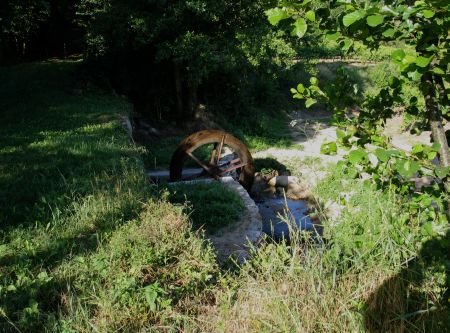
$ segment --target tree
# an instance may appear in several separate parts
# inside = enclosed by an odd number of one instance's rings
[[[76,12],[77,4],[82,0],[26,0],[22,1],[16,0],[0,1],[0,62],[13,62],[46,58],[56,56],[62,57],[73,53],[82,51],[83,22],[77,19]]]
[[[19,55],[24,56],[27,51],[27,44],[36,32],[42,22],[48,18],[50,5],[48,1],[40,1],[28,0],[30,1],[18,2],[13,1],[7,2],[2,2],[0,5],[0,40],[4,49],[7,48],[8,44],[13,46],[14,51]]]
[[[450,54],[450,2],[446,0],[422,0],[413,2],[409,0],[382,1],[342,0],[319,1],[303,0],[305,1],[279,1],[279,6],[266,12],[271,23],[291,29],[292,33],[301,38],[310,31],[321,32],[326,38],[338,41],[343,49],[348,51],[356,40],[373,49],[390,42],[400,42],[408,45],[412,52],[399,48],[392,53],[392,62],[398,66],[402,77],[392,77],[388,86],[381,90],[376,103],[365,103],[358,121],[357,128],[361,137],[369,135],[368,140],[358,140],[361,147],[368,142],[380,144],[380,136],[373,135],[375,125],[383,124],[386,119],[392,115],[392,108],[396,102],[402,99],[402,86],[413,82],[419,86],[426,105],[425,119],[432,131],[432,137],[435,145],[431,148],[439,153],[440,166],[434,170],[437,177],[447,182],[447,193],[450,188],[448,182],[450,174],[450,154],[447,138],[443,126],[443,118],[450,116],[449,90],[450,74],[449,68]],[[317,98],[327,98],[313,78],[310,88],[306,88],[301,85],[292,91],[295,98],[305,98],[308,106],[314,104]],[[399,173],[404,176],[410,175],[412,170],[419,171],[420,168],[417,161],[406,158],[398,166]],[[418,96],[414,96],[407,103],[412,106],[405,110],[417,116],[416,102]],[[422,147],[417,147],[413,153],[414,157],[419,160],[424,156]],[[432,157],[435,155],[431,153],[425,156]],[[347,136],[341,133],[341,137]]]
[[[246,1],[231,0],[168,1],[82,0],[79,12],[89,13],[86,17],[88,28],[88,54],[91,59],[97,58],[100,64],[110,62],[108,69],[117,89],[130,96],[140,114],[165,120],[177,119],[181,123],[185,120],[194,117],[200,101],[204,102],[213,90],[221,97],[227,94],[221,85],[238,86],[237,82],[232,83],[233,79],[244,80],[246,72],[257,67],[264,62],[265,66],[260,66],[261,72],[268,72],[275,66],[276,59],[284,59],[291,49],[268,23],[263,10],[274,4],[272,0]]]

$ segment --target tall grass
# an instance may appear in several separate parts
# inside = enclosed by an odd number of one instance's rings
[[[343,205],[338,221],[324,220],[324,238],[322,242],[313,242],[307,237],[291,237],[291,243],[262,242],[253,252],[253,258],[241,266],[218,266],[211,246],[200,232],[194,232],[182,206],[174,206],[162,199],[146,178],[142,161],[144,150],[133,145],[118,125],[117,113],[130,111],[130,104],[118,97],[87,89],[74,95],[72,88],[79,64],[63,62],[28,64],[0,70],[0,103],[3,122],[0,127],[0,205],[1,209],[0,248],[0,331],[5,332],[177,332],[440,332],[450,329],[448,305],[449,250],[450,242],[448,229],[440,230],[437,237],[431,238],[418,219],[401,210],[403,198],[373,188],[363,181],[343,176],[337,167],[331,167],[328,178],[320,182],[313,191],[319,209],[330,201]],[[288,165],[295,175],[296,165]],[[305,161],[313,167],[316,161]]]
[[[399,199],[392,194],[379,192],[366,186],[361,181],[342,177],[335,169],[326,180],[318,184],[314,192],[319,205],[331,199],[345,204],[339,221],[324,221],[325,233],[324,242],[313,242],[303,237],[294,238],[290,244],[266,242],[254,252],[254,258],[243,266],[238,274],[230,277],[229,287],[217,290],[216,304],[192,323],[194,330],[213,332],[437,332],[444,332],[450,327],[445,275],[445,247],[449,240],[448,233],[422,243],[417,221],[400,219]],[[437,242],[441,248],[440,255],[431,256],[430,250]]]
[[[148,183],[142,161],[144,150],[134,145],[119,125],[118,115],[130,112],[131,105],[123,99],[88,87],[79,76],[80,64],[75,62],[42,62],[22,65],[1,69],[0,97],[2,121],[0,128],[0,219],[0,331],[5,332],[60,332],[135,330],[139,327],[151,327],[164,324],[166,318],[174,326],[184,319],[178,313],[186,299],[193,298],[212,280],[216,269],[212,251],[198,236],[190,232],[190,224],[179,208],[159,200],[153,187]]]

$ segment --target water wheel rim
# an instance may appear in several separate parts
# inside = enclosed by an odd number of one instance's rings
[[[222,146],[229,146],[239,158],[241,162],[237,167],[242,169],[242,170],[239,176],[239,181],[244,187],[249,188],[253,182],[254,174],[254,168],[253,159],[246,145],[231,134],[220,130],[206,130],[194,133],[182,140],[175,151],[172,156],[170,168],[170,181],[178,181],[182,179],[182,173],[185,160],[194,151],[200,147],[206,145],[218,143]]]

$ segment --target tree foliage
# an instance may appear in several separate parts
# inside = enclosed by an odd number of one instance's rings
[[[445,167],[450,166],[450,156],[448,150],[448,144],[442,129],[442,116],[447,117],[449,112],[448,85],[450,77],[449,65],[450,57],[450,14],[450,2],[442,0],[417,1],[413,3],[407,0],[391,1],[369,1],[351,0],[347,1],[337,0],[325,2],[304,0],[306,1],[279,1],[279,7],[266,11],[270,23],[277,25],[282,21],[287,20],[293,34],[302,37],[308,28],[315,31],[320,30],[329,39],[338,41],[343,49],[347,51],[352,47],[355,41],[359,41],[374,49],[387,42],[402,42],[411,47],[412,52],[408,53],[400,48],[392,53],[392,62],[397,64],[402,74],[400,78],[392,78],[389,87],[381,91],[380,95],[384,95],[383,101],[385,105],[380,105],[386,111],[375,115],[380,121],[392,115],[392,102],[401,99],[402,86],[408,82],[417,82],[427,105],[427,117],[433,132],[433,139],[441,145],[440,152],[441,164]],[[314,99],[308,95],[306,100],[310,106]],[[298,34],[298,26],[302,26],[302,33]],[[415,107],[407,110],[412,113],[416,112]]]
[[[398,221],[406,230],[403,242],[407,242],[414,238],[423,244],[432,239],[434,243],[419,260],[422,269],[430,271],[436,277],[443,277],[436,287],[436,298],[431,302],[425,299],[412,312],[431,304],[448,318],[448,278],[450,274],[450,265],[448,261],[448,240],[444,239],[449,227],[450,153],[443,123],[450,115],[449,89],[450,75],[449,65],[450,57],[450,2],[446,0],[424,0],[414,1],[404,0],[382,1],[342,0],[320,1],[278,1],[279,6],[266,12],[269,22],[300,37],[310,32],[319,33],[328,39],[337,41],[345,52],[351,50],[355,42],[361,42],[374,50],[387,43],[402,46],[391,53],[391,63],[397,66],[400,74],[389,79],[375,96],[361,102],[358,116],[347,118],[346,113],[355,103],[353,88],[342,69],[332,92],[321,87],[317,79],[311,78],[309,86],[299,85],[291,90],[294,98],[305,100],[305,106],[309,107],[320,100],[326,102],[338,117],[337,142],[326,142],[322,147],[322,153],[335,154],[339,147],[349,150],[349,154],[337,166],[340,171],[351,177],[362,177],[366,186],[381,190],[389,190],[398,193],[403,211]],[[431,146],[420,144],[414,146],[410,152],[394,149],[383,134],[383,127],[387,119],[393,116],[394,108],[402,105],[406,113],[413,117],[421,117],[431,130],[433,142]],[[435,323],[428,322],[426,330],[445,330],[446,323],[438,323],[442,328],[434,328]],[[418,95],[406,94],[407,86],[418,86]],[[420,231],[410,230],[414,220],[420,221]],[[418,100],[424,100],[425,108],[423,113],[419,112]],[[416,181],[429,180],[418,187]],[[435,160],[439,156],[440,166]],[[299,25],[303,29],[298,33]]]
[[[248,83],[255,74],[270,76],[276,67],[287,61],[288,57],[294,54],[291,46],[285,40],[280,32],[275,31],[265,19],[264,9],[275,3],[266,0],[252,1],[214,1],[210,0],[192,1],[138,1],[108,0],[102,1],[82,0],[79,8],[83,11],[91,13],[87,26],[88,54],[91,59],[98,59],[103,63],[109,59],[111,72],[117,86],[131,96],[138,106],[139,112],[165,119],[185,119],[194,116],[200,102],[204,103],[211,95],[220,96],[231,96],[240,94],[232,87]]]
[[[26,60],[40,58],[47,58],[53,56],[66,56],[72,53],[82,51],[82,41],[83,31],[80,19],[76,14],[76,5],[79,1],[36,0],[16,1],[9,0],[0,2],[0,63],[16,62],[20,60]]]
[[[358,139],[353,143],[363,147],[367,144],[386,145],[380,131],[386,119],[392,116],[394,107],[399,103],[408,104],[407,112],[417,116],[417,96],[411,96],[408,102],[404,101],[403,87],[409,83],[417,83],[426,105],[425,119],[431,128],[434,142],[433,151],[439,153],[441,166],[433,172],[446,183],[450,175],[450,157],[447,139],[443,127],[443,118],[448,117],[450,105],[448,95],[450,48],[450,18],[449,14],[450,4],[446,1],[437,0],[425,1],[396,1],[390,2],[353,0],[349,1],[313,2],[307,0],[302,2],[280,2],[281,6],[266,12],[272,24],[278,24],[283,20],[287,20],[294,34],[300,21],[302,26],[312,9],[315,13],[310,29],[323,31],[326,38],[338,41],[343,49],[349,50],[355,41],[359,41],[374,49],[387,42],[402,42],[411,47],[406,51],[400,47],[391,54],[391,61],[399,67],[401,77],[392,77],[376,97],[363,103],[359,117],[351,122],[350,136],[357,135]],[[310,87],[299,86],[291,91],[295,98],[306,99],[305,103],[308,108],[320,98],[331,104],[335,112],[342,114],[345,110],[336,99],[331,98],[318,87],[317,80],[311,79]],[[404,178],[410,178],[422,169],[408,156],[395,162],[397,174]],[[414,156],[426,164],[430,155],[422,156]]]

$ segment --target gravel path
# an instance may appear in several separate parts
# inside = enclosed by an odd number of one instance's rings
[[[253,158],[259,158],[272,157],[278,160],[283,161],[295,158],[303,158],[312,157],[319,158],[326,163],[335,163],[341,159],[344,153],[341,149],[338,154],[333,156],[321,154],[320,151],[321,145],[325,142],[336,141],[336,126],[329,126],[330,114],[326,112],[306,111],[297,111],[292,114],[290,123],[288,124],[295,146],[291,149],[270,148],[266,150],[257,152],[253,154]]]

